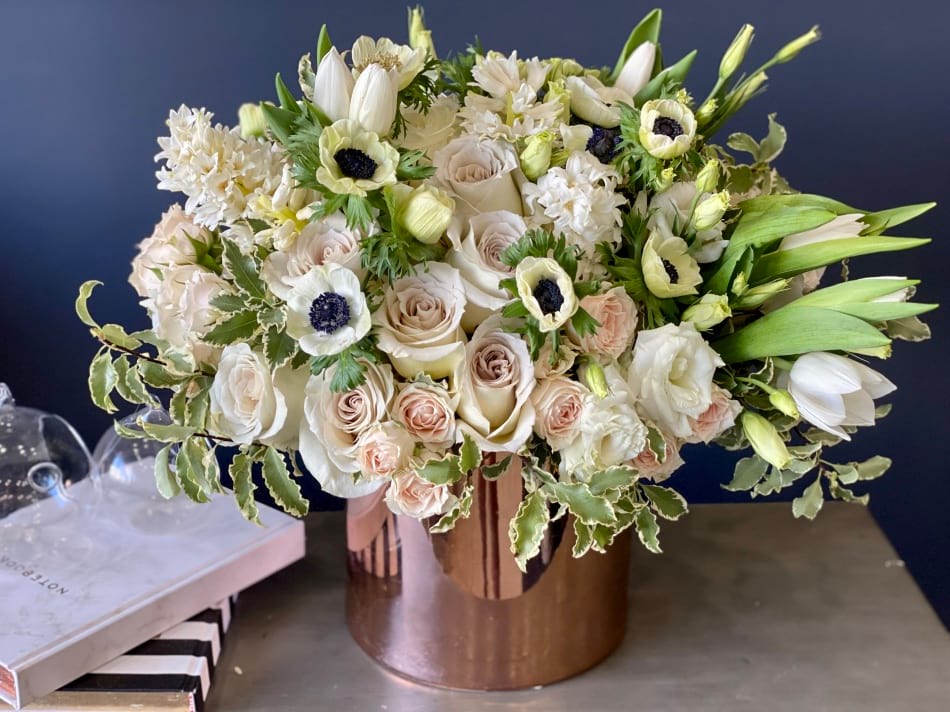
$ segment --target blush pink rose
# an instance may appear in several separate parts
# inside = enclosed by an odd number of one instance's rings
[[[536,434],[547,441],[553,449],[559,450],[571,443],[577,435],[584,407],[584,397],[587,391],[580,383],[563,376],[556,376],[539,381],[532,395],[532,402],[536,411],[534,430]]]
[[[364,478],[392,478],[408,465],[415,446],[413,439],[401,425],[393,422],[388,422],[375,425],[361,435],[357,444],[357,462]]]
[[[712,393],[712,402],[708,408],[696,418],[689,418],[689,422],[692,428],[692,434],[685,439],[687,443],[708,443],[735,425],[736,418],[742,410],[741,405],[730,397],[730,392],[720,387],[714,385]]]
[[[588,312],[600,325],[593,334],[582,336],[571,334],[584,352],[600,354],[616,359],[631,348],[636,330],[638,314],[636,306],[623,287],[614,287],[603,294],[586,296],[580,302],[580,306]]]
[[[660,462],[657,456],[650,447],[645,447],[631,463],[634,469],[642,476],[650,479],[656,483],[666,479],[684,463],[675,441],[671,438],[665,438],[665,456],[663,462]]]
[[[436,485],[418,476],[413,471],[409,470],[397,475],[387,490],[385,499],[392,512],[420,519],[441,514],[449,510],[455,502],[455,498],[452,494],[448,485]]]
[[[404,425],[409,434],[419,442],[438,446],[447,447],[454,443],[456,429],[455,410],[458,399],[452,397],[445,388],[435,384],[414,382],[404,385],[393,403],[393,417]]]

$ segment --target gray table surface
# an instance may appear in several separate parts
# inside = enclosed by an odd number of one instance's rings
[[[376,666],[349,638],[344,623],[344,564],[343,521],[341,513],[314,514],[308,519],[308,558],[241,594],[209,700],[208,712],[336,710],[404,712],[483,710],[613,710],[759,712],[810,711],[859,712],[947,712],[950,708],[950,638],[867,511],[858,505],[827,504],[814,523],[793,520],[789,504],[698,505],[682,521],[665,525],[660,537],[666,553],[656,557],[636,546],[631,567],[630,629],[620,650],[599,667],[577,678],[541,689],[512,693],[470,693],[441,691],[407,683]]]

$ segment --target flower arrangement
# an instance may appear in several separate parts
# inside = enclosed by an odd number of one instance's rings
[[[754,30],[746,24],[725,52],[713,90],[700,102],[684,86],[695,52],[666,67],[659,48],[660,10],[634,27],[613,68],[587,68],[568,58],[526,59],[476,47],[440,61],[419,9],[410,12],[409,45],[361,37],[341,53],[322,28],[315,51],[299,60],[299,96],[277,75],[277,102],[242,105],[236,129],[212,123],[211,112],[183,106],[168,116],[168,135],[159,139],[159,188],[184,194],[140,245],[130,280],[153,324],[136,333],[93,320],[86,303],[97,281],[82,285],[76,311],[102,345],[89,370],[93,402],[114,413],[113,391],[131,403],[159,404],[154,391],[168,391],[170,423],[116,424],[121,435],[165,441],[156,465],[157,488],[167,497],[182,492],[199,502],[222,490],[218,448],[236,448],[228,470],[238,505],[249,520],[258,518],[253,492],[260,481],[287,511],[302,516],[308,507],[296,480],[310,472],[328,493],[351,498],[384,488],[392,511],[428,521],[431,532],[445,532],[471,511],[474,478],[505,477],[512,457],[521,457],[524,498],[510,526],[511,549],[521,567],[536,554],[548,523],[570,512],[575,534],[574,556],[605,549],[619,532],[633,526],[647,549],[659,551],[658,518],[675,520],[688,510],[683,496],[664,483],[682,463],[689,443],[750,450],[724,488],[764,496],[810,480],[792,505],[795,516],[815,517],[825,498],[867,502],[850,487],[885,473],[888,458],[833,465],[825,451],[888,412],[874,401],[896,388],[862,359],[888,357],[893,339],[921,340],[929,333],[917,316],[935,306],[910,302],[917,281],[900,277],[851,277],[851,257],[923,246],[928,240],[884,235],[930,208],[929,204],[869,212],[792,189],[772,165],[784,148],[787,133],[772,114],[764,139],[732,133],[721,146],[712,140],[729,118],[763,90],[767,73],[819,39],[815,29],[790,42],[761,67],[738,75]],[[840,262],[842,279],[821,288],[824,270]]]

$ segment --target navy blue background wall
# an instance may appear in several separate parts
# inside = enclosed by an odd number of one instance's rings
[[[145,325],[126,278],[135,243],[147,234],[174,196],[155,190],[153,155],[169,109],[183,103],[211,108],[222,122],[233,123],[239,103],[272,97],[275,70],[293,78],[298,57],[312,46],[322,21],[343,49],[359,34],[404,36],[405,6],[390,0],[332,3],[309,0],[130,2],[126,0],[2,0],[0,12],[0,379],[9,382],[20,402],[63,413],[92,444],[110,422],[87,402],[84,371],[95,346],[71,312],[77,284],[93,276],[106,282],[92,305],[101,318]],[[769,93],[753,102],[728,130],[764,131],[767,113],[775,111],[790,132],[789,146],[777,165],[795,186],[871,210],[934,199],[944,204],[905,229],[904,234],[938,238],[919,252],[855,261],[853,274],[907,274],[924,278],[920,299],[949,303],[947,218],[950,130],[946,29],[950,24],[950,5],[926,0],[839,2],[801,0],[785,3],[720,0],[712,3],[668,2],[662,38],[665,57],[676,59],[695,47],[701,52],[688,85],[701,97],[713,82],[720,55],[742,22],[754,23],[758,36],[749,57],[756,64],[789,39],[819,22],[826,38],[792,63],[774,69]],[[880,366],[898,385],[893,416],[861,435],[843,456],[864,457],[880,451],[894,457],[894,471],[873,486],[872,510],[945,621],[950,623],[950,526],[946,514],[950,491],[950,410],[947,375],[950,340],[950,308],[929,317],[935,339],[916,348],[899,342],[892,358]],[[429,2],[427,16],[440,52],[463,49],[476,33],[487,47],[529,55],[569,55],[593,65],[612,63],[630,28],[651,6],[622,0],[595,2],[482,0],[469,3]],[[730,456],[693,448],[676,482],[694,502],[727,499],[719,485],[730,469]]]

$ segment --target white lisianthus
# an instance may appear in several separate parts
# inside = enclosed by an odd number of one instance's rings
[[[585,396],[590,392],[577,381],[564,376],[556,376],[539,380],[532,394],[532,403],[536,411],[534,432],[543,439],[555,450],[560,450],[575,440],[580,429]]]
[[[484,137],[500,138],[512,143],[554,128],[559,122],[566,119],[563,105],[546,97],[543,101],[538,99],[538,92],[525,82],[503,98],[498,98],[471,93],[466,95],[464,105],[460,113],[463,128],[466,133]]]
[[[420,477],[411,468],[396,476],[386,492],[385,500],[391,511],[397,514],[419,519],[445,514],[457,501],[448,485],[436,485]],[[434,454],[431,459],[437,459]]]
[[[689,150],[694,139],[697,127],[696,120],[691,110],[686,105],[671,99],[650,100],[641,107],[641,123],[639,131],[639,139],[642,146],[654,157],[665,160],[677,157]]]
[[[436,244],[446,232],[455,212],[455,201],[448,193],[432,185],[424,183],[410,190],[408,186],[398,186],[406,189],[402,198],[398,199],[398,219],[408,232],[419,241],[425,244]]]
[[[600,80],[592,76],[570,76],[565,79],[565,85],[570,95],[570,104],[572,113],[584,121],[605,128],[613,128],[619,126],[621,117],[620,110],[617,105],[622,102],[629,105],[633,105],[633,97],[621,88],[605,86]]]
[[[154,298],[142,301],[152,318],[153,329],[158,337],[167,341],[173,347],[189,349],[211,329],[220,314],[210,303],[214,298],[229,291],[229,284],[218,275],[195,265],[181,265],[167,270],[163,275],[160,287]]]
[[[360,229],[347,227],[345,217],[339,212],[324,218],[308,223],[286,249],[273,252],[264,260],[261,275],[268,287],[280,298],[286,300],[291,292],[295,282],[310,272],[313,268],[333,263],[341,265],[351,270],[361,281],[365,273],[360,264],[360,241],[363,235]]]
[[[418,265],[413,275],[399,279],[385,290],[382,303],[373,315],[373,321],[378,327],[378,347],[388,355],[395,369],[406,378],[412,378],[422,371],[436,380],[450,375],[462,359],[465,347],[464,338],[460,325],[466,302],[464,287],[458,271],[449,265],[437,261]]]
[[[360,74],[354,86],[348,112],[349,119],[357,122],[364,130],[375,133],[382,137],[388,136],[396,114],[399,76],[395,69],[386,69],[378,64],[371,64]]]
[[[392,369],[387,365],[364,362],[365,381],[350,391],[339,393],[331,391],[330,386],[336,365],[320,375],[311,377],[306,386],[303,418],[300,431],[300,454],[309,472],[318,480],[325,491],[336,496],[353,497],[369,493],[379,488],[386,481],[367,479],[359,480],[356,476],[360,469],[358,443],[360,436],[377,424],[387,421],[395,389]]]
[[[456,426],[455,412],[458,404],[458,395],[450,393],[447,388],[437,383],[423,380],[402,384],[392,406],[393,418],[402,424],[413,438],[422,443],[435,447],[449,448],[455,442]]]
[[[646,285],[653,294],[661,298],[680,297],[697,293],[697,287],[703,282],[698,264],[689,253],[689,247],[685,241],[674,234],[664,220],[660,219],[656,224],[644,245],[642,256],[642,269]]]
[[[184,212],[180,206],[176,204],[169,208],[163,215],[150,237],[143,240],[138,246],[139,251],[132,263],[132,272],[129,277],[129,282],[141,298],[154,298],[161,289],[162,278],[155,271],[164,272],[167,268],[188,264],[194,264],[197,256],[194,242],[208,244],[211,239],[210,232],[194,224]]]
[[[475,215],[468,222],[469,230],[463,239],[459,234],[460,220],[448,232],[454,248],[448,251],[445,259],[460,271],[466,297],[466,305],[461,326],[469,333],[490,316],[499,311],[510,301],[510,295],[498,285],[500,281],[510,277],[515,270],[501,261],[501,255],[524,235],[527,229],[522,216],[506,211],[492,211]]]
[[[594,394],[587,394],[584,399],[584,408],[580,418],[579,435],[568,445],[561,449],[561,461],[560,470],[563,477],[586,481],[594,473],[616,465],[628,464],[636,458],[646,446],[648,431],[636,411],[634,397],[615,365],[610,363],[603,371],[607,386],[607,395],[602,398]]]
[[[655,62],[656,52],[656,46],[653,42],[645,41],[635,48],[625,62],[613,85],[631,97],[636,96],[650,81]]]
[[[519,214],[523,213],[522,199],[514,173],[520,170],[517,153],[510,144],[497,140],[485,140],[469,135],[456,138],[434,154],[433,162],[438,182],[459,198],[462,208],[473,214],[492,211],[505,210]]]
[[[296,340],[303,351],[314,356],[335,355],[364,338],[371,328],[371,314],[358,278],[352,271],[338,264],[329,263],[312,269],[303,276],[295,280],[287,299],[288,310],[286,332]]]
[[[313,102],[332,123],[347,118],[349,114],[351,98],[355,84],[352,74],[346,65],[336,47],[331,47],[320,61],[315,75],[312,98]]]
[[[519,297],[530,315],[536,319],[542,332],[550,332],[562,327],[577,311],[579,304],[571,278],[555,259],[550,258],[524,257],[515,269],[515,278]]]
[[[457,117],[460,107],[456,96],[449,94],[442,94],[435,98],[427,112],[422,112],[411,107],[402,107],[402,115],[406,125],[406,130],[400,141],[402,147],[414,150],[423,150],[430,160],[438,149],[442,148],[458,135]]]
[[[402,425],[392,421],[375,424],[361,434],[357,442],[357,458],[361,474],[365,479],[382,478],[391,478],[408,467],[415,445],[413,438]]]
[[[365,197],[368,192],[397,182],[396,171],[399,161],[399,150],[379,138],[378,134],[364,129],[356,121],[344,119],[324,128],[319,139],[319,146],[321,165],[316,172],[316,179],[333,193],[354,195]]]
[[[423,68],[426,58],[426,50],[396,43],[385,37],[374,40],[367,36],[359,36],[352,46],[351,57],[355,75],[360,76],[368,69],[375,65],[387,70],[393,70],[397,76],[397,90],[405,89]]]
[[[658,425],[663,432],[678,438],[689,438],[693,433],[690,418],[697,418],[707,410],[713,401],[713,377],[717,367],[724,365],[722,359],[708,344],[690,322],[677,325],[668,324],[656,329],[642,330],[638,333],[628,374],[628,382],[637,399],[638,406],[647,417]]]
[[[695,231],[695,236],[690,247],[690,253],[696,261],[702,264],[717,261],[729,242],[721,237],[725,224],[718,219],[707,227],[700,228],[697,217],[701,205],[707,221],[723,205],[710,193],[697,194],[697,187],[695,182],[675,182],[668,188],[651,199],[647,209],[645,192],[639,195],[635,206],[640,214],[648,217],[648,227],[654,228],[659,220],[663,219],[674,233],[685,234]],[[690,215],[695,202],[697,211]]]
[[[788,375],[788,391],[792,396],[802,418],[819,428],[846,440],[850,440],[850,436],[842,426],[872,426],[875,422],[875,400],[896,390],[896,386],[881,374],[857,361],[828,352],[814,352],[798,357]]]
[[[488,320],[477,329],[465,349],[465,358],[460,364],[455,379],[459,394],[459,413],[458,433],[468,433],[484,452],[515,452],[530,438],[535,419],[535,411],[530,399],[535,383],[533,364],[527,347],[521,337],[503,330],[501,318],[496,316]]]
[[[234,444],[249,444],[256,440],[264,440],[279,433],[284,426],[287,415],[287,406],[284,396],[275,386],[268,363],[262,354],[254,351],[245,343],[235,343],[227,346],[223,349],[215,376],[210,389],[210,415],[215,425],[215,431],[226,437]]]

